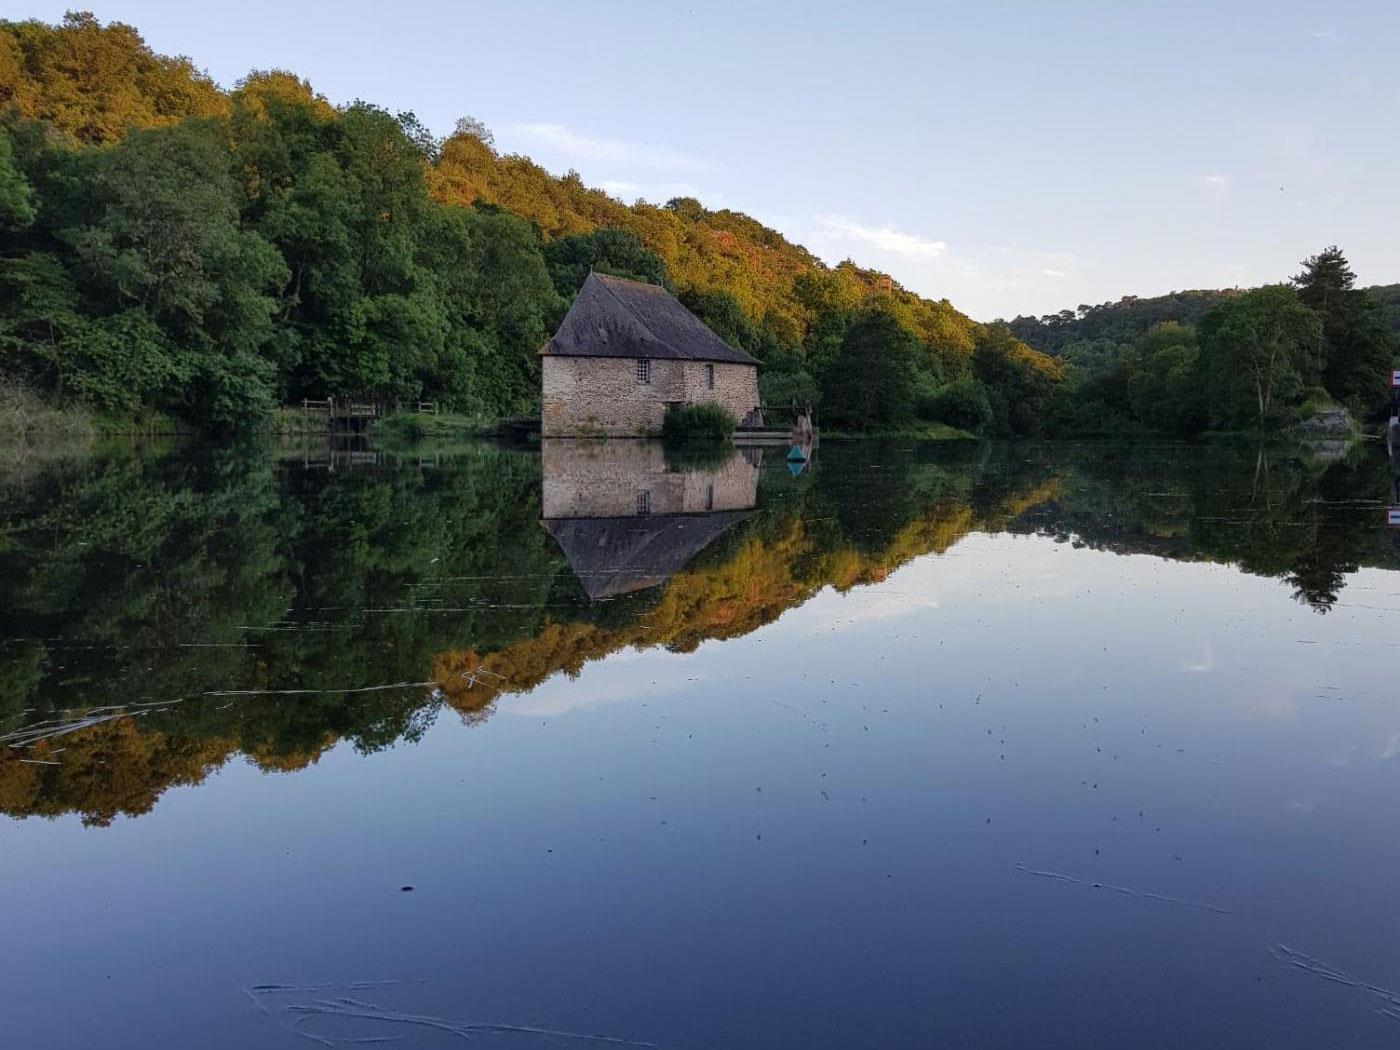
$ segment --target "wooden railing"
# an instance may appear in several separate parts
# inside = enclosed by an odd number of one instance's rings
[[[303,398],[302,403],[303,412],[323,414],[332,419],[375,418],[387,414],[389,406],[382,402],[360,402],[348,400],[337,400],[333,398],[321,399],[309,399]]]

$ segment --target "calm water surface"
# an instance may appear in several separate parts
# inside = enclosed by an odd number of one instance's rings
[[[7,948],[0,956],[2,1044],[17,1047],[452,1046],[877,1047],[1392,1047],[1400,1040],[1400,534],[1385,525],[1396,482],[1383,453],[1171,447],[829,445],[797,474],[772,451],[676,462],[642,442],[410,454],[154,450],[20,463],[0,475],[0,845]]]

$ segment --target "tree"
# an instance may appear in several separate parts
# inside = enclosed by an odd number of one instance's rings
[[[1302,272],[1291,279],[1297,287],[1300,299],[1321,314],[1326,315],[1331,307],[1347,292],[1353,289],[1356,276],[1341,250],[1335,244],[1304,260]]]
[[[29,225],[35,218],[34,196],[32,188],[22,173],[15,166],[11,141],[7,133],[0,129],[0,231],[18,229]]]
[[[974,434],[980,434],[993,423],[993,409],[984,387],[975,379],[965,378],[946,385],[939,389],[931,396],[922,399],[917,411],[921,418],[959,428]]]
[[[1156,324],[1136,345],[1135,367],[1128,381],[1128,391],[1134,416],[1149,428],[1181,436],[1189,435],[1201,429],[1205,423],[1198,369],[1199,356],[1194,330],[1173,320]]]
[[[14,107],[22,117],[45,121],[74,141],[96,144],[114,143],[132,129],[173,124],[186,117],[214,116],[225,111],[227,102],[213,81],[185,58],[156,55],[133,27],[113,21],[104,26],[89,12],[69,12],[58,27],[36,21],[0,22],[0,109]]]
[[[875,429],[903,426],[912,420],[915,387],[914,360],[919,348],[918,339],[885,310],[867,309],[857,314],[847,329],[834,359],[822,377],[822,401],[825,418],[834,425],[854,429]]]
[[[468,136],[476,139],[489,148],[494,147],[494,135],[483,121],[468,115],[458,118],[454,126],[454,136]]]
[[[985,389],[993,410],[993,426],[1003,434],[1031,436],[1045,430],[1052,397],[1064,374],[1063,366],[1054,359],[1031,349],[1020,342],[1005,324],[993,324],[977,335],[972,365],[974,375]]]
[[[1394,346],[1380,311],[1367,293],[1354,289],[1355,275],[1339,248],[1332,246],[1304,261],[1302,272],[1293,278],[1300,299],[1318,314],[1321,324],[1318,334],[1323,386],[1332,396],[1359,411],[1375,407],[1384,398]]]
[[[732,294],[722,290],[705,292],[689,288],[678,296],[680,302],[728,344],[752,352],[758,349],[759,337],[755,327]]]
[[[595,270],[602,273],[669,287],[665,266],[657,255],[645,248],[635,233],[621,228],[605,227],[589,233],[563,237],[545,246],[544,255],[549,274],[560,296],[572,300],[590,271]]]
[[[1272,285],[1253,290],[1217,306],[1202,318],[1198,332],[1208,380],[1207,395],[1214,402],[1216,422],[1231,425],[1251,418],[1257,426],[1264,427],[1297,398],[1303,389],[1319,377],[1322,362],[1318,361],[1321,321],[1289,285]]]

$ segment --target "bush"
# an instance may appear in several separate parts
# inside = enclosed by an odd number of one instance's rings
[[[736,426],[736,419],[726,410],[713,402],[687,405],[672,405],[668,407],[663,421],[662,434],[664,440],[671,443],[687,443],[700,442],[723,443],[729,440]]]
[[[944,386],[932,394],[921,398],[916,408],[917,415],[925,421],[942,423],[974,433],[980,433],[991,423],[993,415],[991,403],[983,386],[974,379],[964,379]]]

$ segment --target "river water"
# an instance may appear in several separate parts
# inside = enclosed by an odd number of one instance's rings
[[[0,869],[8,949],[0,954],[0,1022],[6,1047],[92,1047],[503,1046],[822,1047],[1390,1047],[1400,1040],[1400,703],[1400,532],[1386,525],[1397,482],[1383,451],[1189,446],[830,443],[801,465],[771,449],[675,458],[644,441],[378,451],[136,449],[17,460],[0,473]]]

